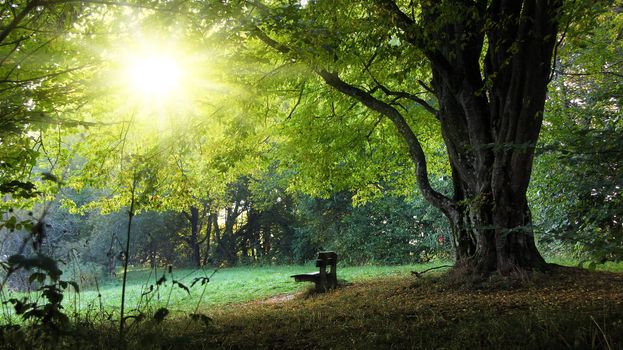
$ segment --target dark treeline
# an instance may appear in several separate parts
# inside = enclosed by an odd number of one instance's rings
[[[429,261],[434,258],[448,259],[452,255],[446,224],[442,217],[421,199],[387,195],[360,205],[353,205],[351,193],[341,192],[324,199],[301,194],[289,194],[279,188],[271,189],[271,200],[256,201],[250,189],[251,179],[244,177],[230,185],[225,200],[219,205],[208,199],[201,200],[201,206],[190,206],[185,211],[143,211],[133,218],[129,259],[131,265],[155,268],[168,265],[192,267],[209,266],[233,266],[243,264],[270,264],[303,263],[314,259],[318,251],[329,249],[338,251],[342,262],[348,264],[396,264]],[[84,280],[103,274],[114,275],[125,258],[124,251],[128,218],[127,208],[108,214],[102,214],[96,210],[73,214],[57,203],[50,207],[44,219],[44,238],[41,248],[42,253],[64,262],[66,271]],[[75,202],[88,201],[93,194],[86,194],[69,195]],[[2,254],[9,255],[15,253],[16,244],[4,244]]]

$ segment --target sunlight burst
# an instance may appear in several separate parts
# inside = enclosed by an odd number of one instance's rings
[[[133,57],[129,63],[127,72],[127,76],[131,85],[131,89],[144,98],[163,98],[175,93],[181,89],[183,77],[183,72],[179,64],[174,58],[159,54],[150,54]]]

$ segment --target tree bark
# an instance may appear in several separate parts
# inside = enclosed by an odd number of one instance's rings
[[[205,249],[203,257],[203,265],[208,265],[209,261],[211,257],[211,250],[210,252],[211,246],[211,241],[213,222],[213,217],[217,217],[217,215],[218,214],[209,212],[206,220],[205,243]]]
[[[200,220],[199,209],[193,206],[189,207],[190,214],[184,212],[184,216],[186,217],[189,222],[191,231],[189,236],[184,238],[184,240],[187,244],[191,251],[192,264],[197,267],[201,267],[201,243],[199,239],[200,229]]]
[[[214,244],[215,248],[213,248],[214,259],[213,263],[218,266],[221,262],[223,258],[223,251],[221,230],[218,221],[218,214],[211,217],[213,225],[214,233],[214,239],[215,237]]]
[[[488,272],[496,270],[506,275],[517,269],[545,269],[546,264],[535,245],[526,194],[530,178],[535,147],[539,135],[557,30],[561,0],[528,1],[493,1],[488,8],[481,4],[454,3],[463,15],[439,18],[443,5],[436,3],[423,4],[423,25],[443,29],[428,33],[427,38],[432,44],[426,53],[431,63],[433,76],[431,81],[439,106],[438,115],[451,166],[455,193],[460,205],[458,218],[450,218],[457,240],[457,262],[470,267],[477,272]],[[488,44],[485,54],[484,71],[480,65],[485,39]]]

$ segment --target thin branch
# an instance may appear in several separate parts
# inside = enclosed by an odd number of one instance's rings
[[[440,266],[432,267],[419,272],[417,271],[411,271],[411,274],[417,277],[421,277],[424,273],[434,270],[444,268],[449,268],[454,267],[451,265],[442,265]]]
[[[14,52],[16,52],[19,47],[20,47],[21,41],[16,43],[15,43],[13,47],[0,61],[0,66],[4,65],[4,64],[8,58],[9,59]]]
[[[0,32],[0,43],[2,43],[19,24],[30,12],[40,5],[40,1],[32,1],[27,3],[23,10],[15,16],[11,22]]]
[[[9,78],[18,67],[31,57],[37,52],[41,49],[49,44],[58,38],[58,36],[55,36],[50,39],[46,41],[32,50],[28,53],[11,68],[5,75],[3,79],[5,80]]]
[[[301,85],[301,86],[297,101],[296,102],[292,109],[290,111],[286,119],[287,120],[291,119],[292,116],[295,111],[300,104],[302,99],[303,94],[304,94],[305,83],[304,81]]]
[[[373,124],[370,130],[366,136],[366,139],[369,139],[374,131],[383,119],[384,117],[384,115],[380,115],[377,119]]]
[[[375,83],[376,85],[371,92],[372,93],[378,89],[382,91],[387,95],[396,97],[398,98],[392,101],[392,105],[398,99],[405,98],[410,100],[420,105],[436,117],[438,117],[438,111],[427,102],[414,94],[406,93],[408,92],[394,91],[390,90],[379,82],[369,69],[369,64],[363,67],[368,73]],[[370,61],[370,65],[371,64],[373,57]],[[376,55],[376,51],[374,56]]]
[[[415,95],[406,92],[396,91],[392,91],[377,82],[378,86],[386,95],[390,96],[394,96],[400,98],[405,98],[413,101],[420,105],[433,115],[437,117],[438,113],[438,110],[431,106],[429,103]]]
[[[558,58],[558,52],[561,45],[566,37],[566,35],[570,27],[572,20],[573,15],[572,17],[571,15],[570,18],[565,27],[565,28],[562,33],[560,38],[556,43],[554,47],[553,57],[551,63],[552,67],[548,82],[551,82],[554,77],[556,72],[555,67],[556,69],[556,62]]]
[[[600,74],[601,75],[611,75],[617,77],[623,78],[623,73],[621,73],[610,71],[589,72],[587,73],[570,73],[564,72],[560,70],[558,70],[554,73],[561,75],[570,76],[591,76]]]
[[[434,95],[436,95],[434,89],[427,84],[420,80],[417,80],[418,84],[423,88],[430,93]]]
[[[89,67],[89,65],[82,65],[84,66],[75,67],[43,75],[22,80],[1,79],[0,84],[7,83],[17,84],[19,85],[26,84],[32,82],[44,81],[57,76],[69,73]]]
[[[364,70],[369,71],[369,69],[376,58],[378,54],[379,50],[379,47],[376,47],[374,53],[370,58],[364,65]]]

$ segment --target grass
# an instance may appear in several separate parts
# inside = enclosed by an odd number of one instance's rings
[[[582,267],[587,268],[591,265],[589,262],[580,262],[576,259],[559,257],[550,257],[546,259],[548,263],[552,263],[564,266],[575,267]],[[620,272],[623,272],[623,261],[616,262],[608,261],[602,264],[595,264],[592,268],[597,271]]]
[[[174,269],[170,275],[163,268],[155,271],[147,269],[136,269],[128,272],[126,296],[126,305],[131,314],[141,310],[154,310],[160,307],[166,307],[172,311],[191,312],[198,306],[200,311],[205,312],[222,305],[262,300],[280,295],[299,293],[309,289],[312,283],[295,283],[290,275],[318,270],[314,265],[288,265],[286,266],[240,267],[219,269],[216,273],[213,269]],[[95,288],[93,283],[88,287],[81,286],[81,293],[75,293],[70,289],[63,304],[69,313],[74,313],[77,308],[78,313],[93,312],[118,312],[120,307],[122,275],[118,273],[117,277],[98,281],[99,288]],[[388,276],[407,275],[413,270],[421,270],[442,264],[441,263],[393,266],[376,266],[338,267],[338,279],[352,283]],[[210,277],[210,282],[205,285],[198,283],[191,287],[194,280],[203,277]],[[178,285],[172,285],[172,279],[189,288],[190,294]],[[25,293],[7,293],[6,298],[21,297]],[[156,283],[164,273],[167,281],[158,287]],[[154,288],[152,292],[148,293],[150,286]],[[37,297],[34,292],[30,297]]]
[[[165,306],[173,310],[186,312],[191,311],[199,304],[201,310],[208,310],[215,306],[261,300],[280,295],[298,293],[307,290],[313,284],[307,283],[295,283],[290,275],[313,271],[317,269],[314,265],[287,265],[277,266],[240,267],[220,269],[213,274],[214,269],[185,269],[173,270],[171,274],[166,273],[167,282],[156,291],[141,298],[142,294],[162,276],[164,270],[153,271],[146,269],[129,271],[128,276],[127,297],[126,301],[130,309],[145,305],[145,300],[151,296],[150,308],[156,308]],[[353,283],[390,276],[409,275],[412,270],[420,271],[446,263],[440,262],[427,264],[391,266],[380,266],[372,265],[366,266],[338,267],[338,279]],[[116,279],[104,281],[100,287],[101,303],[106,310],[117,310],[120,304],[121,292],[121,277],[119,273]],[[98,291],[92,288],[83,290],[78,296],[80,299],[79,310],[90,309],[99,305]],[[623,272],[623,263],[608,263],[596,266],[597,271]],[[550,262],[565,266],[577,266],[578,262],[573,260],[549,259]],[[194,278],[211,276],[210,282],[204,286],[198,283],[191,287]],[[179,281],[190,289],[190,294],[183,289],[170,283],[173,279]],[[75,296],[70,295],[67,301],[67,308],[73,308],[72,298]],[[202,295],[203,287],[206,291]]]
[[[429,272],[422,278],[411,277],[410,270],[421,271],[433,265],[407,266],[338,267],[338,278],[349,281],[337,290],[321,295],[304,293],[312,284],[292,282],[289,275],[314,270],[313,266],[244,267],[219,270],[207,286],[200,312],[210,317],[194,321],[188,316],[197,304],[202,287],[195,285],[190,296],[180,288],[174,287],[169,305],[179,311],[159,323],[150,318],[132,320],[128,329],[127,348],[162,349],[232,349],[265,348],[296,349],[329,348],[339,349],[440,348],[453,349],[474,348],[623,349],[623,273],[566,269],[548,273],[534,273],[519,284],[493,278],[477,286],[459,286],[450,284],[442,272]],[[79,319],[59,338],[24,336],[10,331],[0,332],[0,344],[10,348],[66,348],[105,349],[119,346],[115,318],[87,322],[84,317]],[[141,287],[156,280],[147,271],[136,271],[128,274],[133,301],[139,300]],[[194,277],[212,271],[173,270],[173,276],[187,285]],[[105,298],[119,299],[117,281],[108,281],[100,289]],[[165,302],[170,286],[170,282],[161,292],[161,303]],[[83,301],[92,296],[93,291],[84,291],[81,296]],[[601,268],[621,271],[619,264]]]

